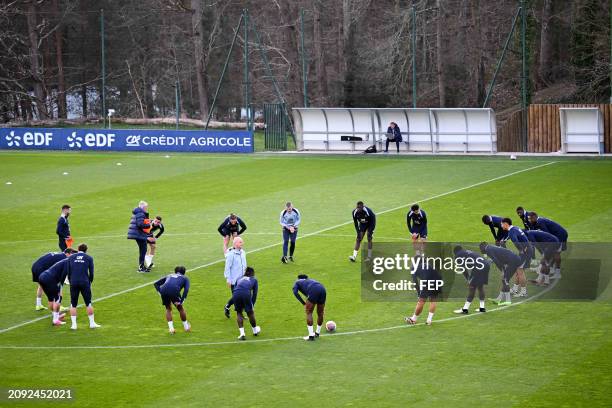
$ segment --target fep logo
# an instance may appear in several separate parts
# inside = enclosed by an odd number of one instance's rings
[[[15,136],[14,131],[11,131],[10,134],[5,137],[7,141],[7,145],[10,147],[16,146],[14,147],[19,147],[20,145],[21,136]]]
[[[138,147],[140,146],[140,142],[141,136],[139,135],[128,135],[126,139],[126,146],[129,147]]]
[[[81,148],[82,146],[81,142],[84,141],[82,137],[76,135],[76,132],[72,132],[72,134],[71,135],[67,137],[68,145],[71,148],[78,147],[76,148]]]

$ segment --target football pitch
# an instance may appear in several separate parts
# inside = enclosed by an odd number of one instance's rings
[[[403,317],[412,314],[416,298],[407,298],[405,302],[361,302],[360,263],[348,262],[356,237],[350,213],[359,199],[377,213],[376,242],[409,242],[405,219],[411,204],[417,202],[427,211],[430,241],[491,241],[490,230],[480,221],[483,214],[509,215],[519,224],[514,211],[519,204],[565,225],[571,242],[612,242],[612,160],[597,159],[521,157],[517,162],[499,157],[447,157],[283,155],[279,154],[232,155],[0,152],[0,208],[3,230],[0,240],[2,291],[0,298],[0,381],[1,389],[73,389],[75,406],[403,406],[612,406],[612,303],[608,301],[580,302],[542,302],[532,299],[498,309],[488,302],[488,313],[456,317],[453,313],[463,302],[440,302],[432,325],[405,326]],[[30,274],[31,263],[45,252],[58,250],[55,226],[62,204],[72,205],[71,230],[76,242],[86,242],[97,267],[92,289],[98,330],[87,329],[85,309],[79,308],[79,330],[52,326],[47,312],[34,311],[35,287]],[[222,308],[230,294],[224,282],[222,240],[216,228],[231,211],[236,213],[249,225],[244,237],[248,263],[255,268],[260,292],[255,310],[262,334],[253,338],[247,323],[247,342],[238,342],[235,319],[225,319]],[[303,308],[290,291],[300,272],[320,281],[327,287],[326,320],[335,320],[339,329],[312,342],[302,341],[306,331]],[[137,245],[126,237],[131,212],[141,199],[148,201],[151,215],[162,215],[166,231],[159,241],[153,272],[137,274]],[[171,272],[176,265],[185,265],[192,285],[185,305],[193,332],[184,333],[175,312],[176,335],[168,334],[162,303],[151,282]],[[302,213],[294,263],[282,264],[279,213],[288,200]],[[491,282],[486,293],[493,298],[500,288]],[[0,399],[0,405],[17,406],[15,402]],[[530,297],[539,293],[530,286]]]

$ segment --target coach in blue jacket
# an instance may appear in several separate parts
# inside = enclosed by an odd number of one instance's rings
[[[399,126],[394,122],[390,122],[390,124],[387,130],[387,134],[393,134],[393,139],[391,139],[387,138],[385,146],[385,153],[388,153],[389,143],[390,141],[394,141],[396,145],[397,151],[397,153],[399,153],[399,149],[400,143],[402,140],[402,135]]]
[[[148,235],[146,231],[151,227],[147,218],[148,203],[144,201],[140,201],[138,206],[133,210],[128,231],[127,238],[135,240],[137,242],[139,249],[139,265],[138,272],[142,273],[145,272],[149,272],[150,269],[145,268],[144,261],[147,250],[147,239]]]

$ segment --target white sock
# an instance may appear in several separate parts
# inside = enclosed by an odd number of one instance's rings
[[[469,310],[470,305],[471,303],[470,301],[466,301],[463,307],[463,309],[468,310]]]
[[[368,254],[368,258],[371,258],[372,256],[372,249],[368,249],[367,254]]]
[[[167,324],[168,322],[168,326],[170,330],[173,330],[174,328],[173,321],[168,321]]]
[[[52,312],[52,319],[54,322],[58,320],[59,320],[59,312]]]
[[[433,318],[434,314],[435,313],[430,312],[428,315],[427,320],[427,322],[431,322]]]
[[[149,255],[145,255],[145,258],[144,263],[145,267],[148,267],[149,266],[151,262],[151,258],[153,258]]]
[[[480,300],[480,308],[485,308],[485,300]]]
[[[307,326],[308,330],[309,336],[311,336],[311,337],[315,335],[314,331],[313,326],[309,325]]]
[[[514,292],[518,291],[519,289],[519,285],[515,284],[513,284],[511,291]]]
[[[182,323],[185,330],[189,329],[190,326],[187,320],[183,321]]]
[[[70,315],[72,316],[70,316],[71,318],[72,326],[76,327],[77,325],[77,316]]]
[[[545,284],[549,284],[550,282],[550,276],[548,275],[544,275],[544,282]]]
[[[320,334],[322,326],[321,325],[317,325],[316,329],[316,333],[319,334]]]
[[[358,250],[354,250],[353,253],[353,257],[356,258],[358,253]]]
[[[94,316],[93,312],[91,315],[88,315],[89,320],[90,324],[91,325],[95,324]]]
[[[510,302],[511,302],[511,297],[510,292],[505,292],[505,301]]]
[[[244,327],[240,327],[239,330],[240,337],[241,336],[245,336],[245,332]]]
[[[411,318],[412,320],[416,322],[418,318],[419,317],[415,314],[413,314]]]
[[[260,330],[259,326],[254,326],[256,327],[252,327],[253,334],[257,334]]]
[[[36,306],[42,306],[42,299],[41,297],[37,297],[36,300]]]

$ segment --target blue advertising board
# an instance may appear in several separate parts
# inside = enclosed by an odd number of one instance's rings
[[[65,128],[0,128],[0,149],[18,150],[23,149],[46,150],[84,150],[107,151],[149,151],[172,152],[192,152],[253,153],[254,147],[253,132],[245,131],[205,131],[193,130],[189,131],[169,130],[135,129],[87,129]]]

